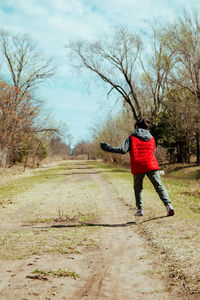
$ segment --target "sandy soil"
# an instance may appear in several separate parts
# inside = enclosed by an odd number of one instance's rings
[[[93,237],[93,239],[98,241],[98,245],[91,247],[85,246],[80,255],[71,255],[70,259],[63,255],[54,253],[47,253],[43,255],[33,255],[27,259],[19,260],[0,261],[0,300],[19,300],[44,299],[73,300],[86,299],[90,300],[101,299],[121,300],[138,299],[189,299],[174,294],[170,294],[167,289],[167,273],[165,278],[159,278],[153,270],[159,267],[159,258],[153,258],[145,242],[137,233],[135,229],[137,225],[138,219],[133,216],[133,211],[114,196],[115,186],[110,184],[105,179],[102,172],[91,168],[86,164],[81,164],[77,162],[70,170],[72,176],[66,182],[66,187],[73,181],[78,183],[82,178],[87,176],[88,180],[99,184],[101,188],[101,199],[105,212],[97,222],[91,224],[91,226],[99,226]],[[22,204],[18,203],[16,208],[11,211],[5,219],[6,209],[4,215],[4,221],[0,223],[0,232],[7,230],[48,230],[48,224],[23,226],[22,217],[26,211],[26,207],[31,206],[31,198],[28,204]],[[32,269],[54,269],[56,268],[75,270],[81,277],[76,279],[68,277],[48,277],[40,276],[33,278]],[[68,224],[59,224],[58,230],[77,226],[77,231],[81,224]],[[52,191],[48,189],[49,194],[54,192],[52,186]],[[35,197],[37,197],[37,190],[35,190]],[[66,196],[59,194],[59,198]]]

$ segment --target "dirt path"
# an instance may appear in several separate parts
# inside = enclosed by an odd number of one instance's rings
[[[7,300],[54,299],[73,300],[86,299],[91,300],[100,299],[110,299],[115,300],[128,299],[178,299],[177,295],[170,295],[167,289],[167,278],[158,278],[154,272],[154,268],[159,268],[159,259],[156,266],[152,259],[146,244],[135,231],[138,220],[133,217],[133,212],[116,197],[115,186],[110,184],[105,179],[102,171],[93,169],[87,164],[74,163],[71,167],[68,164],[70,179],[65,181],[65,187],[70,189],[72,182],[77,183],[86,178],[91,183],[98,184],[101,192],[101,204],[105,209],[98,221],[89,225],[97,229],[93,235],[93,239],[97,240],[99,244],[90,247],[84,246],[80,255],[71,255],[70,259],[61,254],[51,253],[45,253],[41,255],[36,253],[27,259],[2,261],[0,267],[0,300]],[[38,224],[30,226],[24,226],[23,217],[30,205],[34,205],[34,198],[30,199],[31,191],[29,191],[29,202],[25,204],[23,201],[11,209],[6,218],[6,209],[4,215],[4,221],[0,223],[0,232],[6,229],[9,231],[19,230],[26,231],[31,231],[38,235],[41,230],[45,231],[52,230],[48,224]],[[55,269],[55,267],[62,269],[66,266],[80,274],[80,278],[75,279],[62,277],[58,278],[53,277],[46,279],[43,276],[35,278],[30,276],[32,269]],[[78,230],[87,225],[71,224],[60,224],[56,230],[74,229]],[[34,190],[34,197],[37,198],[37,193],[45,193],[46,187],[43,185]],[[48,186],[48,192],[52,193],[56,191],[55,186]],[[66,197],[61,191],[59,197]],[[87,186],[84,192],[87,193]],[[93,201],[92,198],[87,201]]]

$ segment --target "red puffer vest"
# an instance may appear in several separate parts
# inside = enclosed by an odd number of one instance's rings
[[[130,158],[131,162],[131,173],[134,174],[139,174],[155,170],[159,170],[160,169],[156,158],[154,152],[155,154],[155,141],[153,137],[149,140],[148,141],[144,141],[133,136],[130,136],[131,142]]]

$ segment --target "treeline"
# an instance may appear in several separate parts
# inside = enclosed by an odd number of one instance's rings
[[[114,119],[108,119],[106,123],[98,126],[93,131],[93,141],[89,143],[92,156],[108,158],[112,160],[122,160],[117,156],[112,154],[104,153],[99,150],[99,141],[105,141],[115,146],[120,145],[133,130],[135,121],[144,118],[148,118],[152,124],[151,132],[155,137],[158,147],[158,154],[161,160],[167,160],[171,162],[190,162],[191,156],[195,154],[197,164],[200,164],[200,51],[200,22],[198,12],[184,12],[178,16],[175,22],[163,25],[156,23],[149,25],[148,35],[140,36],[125,28],[115,30],[112,34],[98,38],[94,41],[79,41],[71,43],[68,47],[74,55],[76,66],[90,71],[107,89],[108,101],[111,94],[124,103],[124,110]]]
[[[36,94],[38,88],[43,82],[54,75],[55,68],[51,59],[47,59],[42,55],[40,50],[27,34],[17,34],[13,35],[2,30],[0,33],[0,123],[0,167],[9,167],[19,162],[24,164],[24,168],[28,164],[34,166],[39,164],[41,160],[45,158],[49,154],[55,155],[55,144],[57,144],[57,155],[62,155],[65,151],[65,157],[69,152],[69,147],[63,144],[61,137],[62,130],[58,126],[52,125],[52,118],[45,116],[41,117],[41,109],[42,103],[41,99],[37,99]]]

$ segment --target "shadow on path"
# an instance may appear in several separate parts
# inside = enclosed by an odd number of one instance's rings
[[[125,227],[129,226],[134,225],[137,223],[135,222],[126,222],[128,223],[116,224],[112,224],[90,223],[71,224],[57,224],[49,226],[37,226],[31,228],[71,228],[87,226],[94,227]]]
[[[155,217],[145,220],[139,223],[143,223],[155,220],[166,218],[170,217],[165,215],[163,216]]]
[[[126,227],[134,225],[140,224],[151,221],[160,219],[167,218],[167,216],[158,216],[160,217],[155,217],[141,221],[137,222],[133,221],[125,223],[117,224],[92,223],[87,223],[69,224],[57,224],[49,226],[33,226],[32,228],[68,228],[73,228],[86,226],[91,227],[108,227],[113,228],[122,227]],[[139,218],[141,218],[140,216]]]

